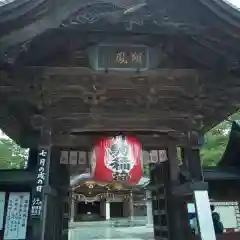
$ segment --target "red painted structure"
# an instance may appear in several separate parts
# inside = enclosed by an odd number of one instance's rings
[[[116,181],[132,183],[137,183],[142,176],[142,147],[140,142],[136,138],[129,136],[116,136],[118,137],[106,138],[100,138],[96,143],[94,147],[92,152],[91,163],[91,172],[93,176],[94,180],[102,182]]]

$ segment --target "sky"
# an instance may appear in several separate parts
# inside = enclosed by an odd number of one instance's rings
[[[227,1],[240,8],[240,0],[225,0]]]
[[[0,139],[3,138],[7,138],[7,137],[1,130],[0,128]]]

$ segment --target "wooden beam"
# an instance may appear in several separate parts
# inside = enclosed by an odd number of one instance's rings
[[[15,106],[19,106],[19,99],[26,106],[24,114],[32,115],[38,108],[40,103],[42,114],[53,127],[56,132],[62,131],[69,132],[74,131],[79,132],[83,131],[112,130],[146,130],[169,131],[173,129],[180,132],[198,128],[194,116],[201,115],[206,126],[211,124],[214,119],[222,119],[229,114],[230,109],[238,107],[240,102],[240,80],[227,74],[222,76],[216,76],[210,71],[202,71],[187,69],[160,69],[138,73],[102,72],[95,72],[87,68],[51,67],[27,67],[6,77],[5,81],[1,81],[0,92]],[[28,116],[25,120],[25,126],[28,121]]]
[[[187,103],[185,102],[195,103],[194,99],[198,95],[193,91],[189,92],[182,87],[168,87],[170,86],[155,87],[154,93],[150,93],[154,88],[151,89],[147,86],[139,88],[138,87],[126,89],[100,89],[96,91],[93,90],[88,87],[84,87],[83,86],[81,90],[79,85],[75,87],[71,86],[76,89],[69,90],[69,86],[65,85],[65,90],[63,85],[61,90],[52,90],[50,89],[42,91],[32,90],[29,88],[22,90],[14,87],[0,86],[0,92],[5,96],[9,96],[11,99],[11,101],[25,101],[29,103],[33,103],[39,101],[45,101],[47,106],[50,105],[51,107],[66,106],[68,103],[73,104],[75,103],[87,106],[91,105],[108,104],[108,105],[113,102],[118,103],[129,105],[141,105],[139,104],[152,105],[158,102],[162,102],[178,100]]]
[[[98,120],[102,121],[109,120],[117,121],[118,119],[128,121],[133,121],[135,120],[141,122],[141,121],[156,120],[162,120],[166,121],[170,120],[190,122],[194,123],[194,119],[202,119],[203,116],[187,112],[175,111],[156,110],[152,109],[147,111],[145,110],[137,112],[138,111],[131,112],[125,111],[127,112],[119,112],[115,111],[113,112],[105,110],[101,108],[92,109],[88,112],[78,112],[72,111],[70,112],[62,110],[62,113],[58,112],[58,116],[52,117],[52,115],[47,115],[49,120],[54,122],[69,121],[78,121],[82,119],[94,120]],[[45,116],[43,113],[43,118]]]
[[[2,82],[2,91],[13,91],[17,92],[18,89],[25,92],[29,90],[32,92],[35,91],[41,91],[54,94],[63,94],[67,92],[94,92],[110,90],[110,91],[117,90],[126,91],[137,88],[140,94],[142,90],[146,94],[149,90],[149,93],[159,90],[163,91],[180,92],[189,89],[188,93],[196,93],[198,90],[198,85],[201,72],[193,69],[159,69],[140,72],[124,72],[114,71],[108,72],[94,71],[89,68],[81,67],[25,67],[12,73],[7,82]]]
[[[63,148],[67,148],[84,150],[88,151],[90,150],[97,139],[102,136],[111,136],[111,134],[105,135],[106,133],[102,132],[102,135],[101,133],[95,134],[91,134],[83,133],[80,135],[57,134],[53,134],[52,144],[59,147]],[[143,148],[147,150],[157,149],[158,150],[164,149],[168,146],[172,144],[181,144],[186,145],[188,144],[185,137],[173,133],[171,137],[171,133],[167,134],[161,133],[163,134],[156,134],[149,132],[150,133],[144,135],[142,134],[130,132],[128,133],[125,134],[128,135],[134,136],[143,144]]]
[[[89,68],[85,67],[56,67],[38,66],[34,66],[32,67],[25,67],[21,68],[21,75],[24,74],[33,73],[35,72],[42,73],[42,76],[50,77],[53,76],[93,76],[93,77],[100,76],[106,76],[104,77],[111,76],[109,77],[119,76],[119,74],[122,78],[129,77],[159,77],[171,79],[172,78],[181,78],[183,79],[187,77],[191,76],[194,78],[197,76],[202,76],[201,71],[194,69],[157,69],[153,70],[130,72],[120,71],[95,71]],[[210,71],[203,71],[206,72],[212,72]]]
[[[121,117],[146,118],[145,116],[152,118],[165,117],[172,118],[170,117],[181,118],[191,118],[198,115],[199,102],[193,99],[181,98],[182,97],[162,98],[147,96],[135,95],[133,93],[132,98],[126,98],[123,95],[122,98],[110,98],[106,95],[101,98],[94,98],[96,97],[81,99],[62,99],[59,101],[48,105],[47,104],[43,114],[49,118],[61,118],[66,117],[70,118],[87,116],[88,114],[93,115],[97,115],[115,117]]]
[[[159,131],[161,132],[162,130],[167,131],[175,130],[178,131],[183,132],[191,130],[195,130],[197,126],[193,120],[179,119],[172,119],[163,117],[155,118],[148,118],[143,119],[133,118],[115,118],[113,117],[109,118],[98,116],[94,119],[90,116],[88,117],[79,119],[79,118],[74,119],[70,120],[71,119],[54,120],[49,124],[53,127],[53,132],[73,132],[96,131],[110,131],[108,130],[123,131],[129,130],[136,131]]]

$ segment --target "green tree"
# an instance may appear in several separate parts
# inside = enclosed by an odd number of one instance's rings
[[[226,148],[228,140],[228,135],[227,133],[223,134],[213,130],[214,131],[209,131],[205,136],[205,143],[201,150],[201,158],[203,166],[215,166],[221,158]]]
[[[240,112],[238,112],[229,117],[229,118],[218,125],[205,134],[205,143],[201,150],[201,157],[203,166],[215,166],[221,159],[221,158],[225,151],[228,142],[229,134],[231,129],[232,121],[240,121]]]
[[[2,136],[0,139],[0,169],[17,169],[24,168],[24,164],[26,157],[27,159],[28,151],[25,149],[23,149],[12,140],[9,138],[4,137],[6,136]]]

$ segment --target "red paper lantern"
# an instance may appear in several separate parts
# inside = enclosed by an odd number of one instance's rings
[[[97,141],[94,147],[92,152],[91,163],[91,172],[94,180],[102,182],[117,181],[132,183],[137,183],[142,176],[142,147],[140,143],[136,138],[129,136],[116,136],[118,137],[106,138],[102,138]]]

